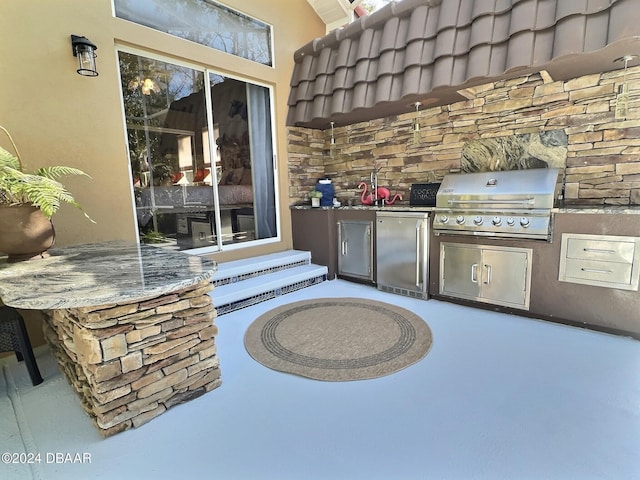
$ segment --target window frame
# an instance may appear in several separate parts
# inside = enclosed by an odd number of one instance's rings
[[[275,34],[274,25],[246,12],[216,0],[190,0],[197,2],[202,2],[216,5],[261,23],[268,27],[269,37],[269,48],[270,64],[260,62],[223,50],[183,37],[141,23],[118,16],[116,10],[116,0],[111,0],[111,5],[112,15],[115,19],[133,24],[139,27],[146,28],[167,36],[173,38],[190,42],[234,57],[243,59],[258,65],[272,69],[276,69],[275,40]]]
[[[275,217],[276,233],[273,237],[261,239],[255,239],[244,242],[224,244],[219,234],[215,246],[199,247],[182,250],[184,253],[196,255],[212,254],[275,243],[282,241],[282,233],[280,199],[280,189],[277,147],[277,131],[275,105],[275,86],[259,81],[254,78],[248,79],[240,75],[221,71],[204,64],[179,58],[165,52],[161,54],[139,47],[134,47],[117,41],[114,46],[114,53],[116,58],[118,82],[118,89],[120,101],[123,135],[126,152],[126,156],[129,186],[132,190],[131,203],[133,214],[133,228],[135,232],[137,243],[141,244],[138,224],[138,217],[133,189],[133,175],[131,169],[127,122],[123,99],[120,64],[118,60],[120,52],[145,57],[150,59],[173,64],[203,73],[207,83],[212,74],[242,82],[266,88],[269,93],[272,151],[273,149],[272,165],[274,176]],[[209,134],[209,148],[210,158],[214,158],[216,152],[211,141],[213,133],[213,120],[210,114],[212,106],[212,101],[210,88],[205,88],[205,97],[207,113],[207,123]],[[218,189],[217,185],[212,187],[216,211],[216,229],[220,232],[220,210]]]

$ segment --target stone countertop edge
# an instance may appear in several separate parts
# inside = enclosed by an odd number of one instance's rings
[[[178,291],[211,279],[217,269],[217,263],[206,258],[153,246],[129,242],[118,241],[78,245],[51,249],[48,257],[9,264],[5,257],[0,259],[0,302],[15,308],[43,310],[101,306],[148,299]]]
[[[329,206],[313,207],[309,205],[291,205],[289,209],[296,210],[362,210],[385,211],[434,211],[435,207],[429,206],[411,206],[407,205],[379,206],[372,206],[358,205],[350,206],[346,205],[337,207]]]
[[[570,206],[558,207],[552,209],[552,213],[589,214],[621,214],[640,215],[640,206],[586,206],[572,205]]]
[[[625,214],[640,215],[640,206],[590,206],[571,205],[573,206],[555,207],[551,209],[552,213],[601,214]],[[385,211],[435,211],[436,207],[400,205],[388,206],[368,206],[360,205],[333,207],[329,206],[325,207],[312,207],[309,205],[291,205],[290,210],[362,210]]]

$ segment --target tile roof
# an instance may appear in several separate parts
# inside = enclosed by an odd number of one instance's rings
[[[331,121],[341,125],[412,111],[417,100],[427,107],[447,104],[466,99],[457,91],[473,86],[544,70],[556,81],[622,68],[623,64],[613,60],[628,54],[640,55],[640,1],[632,0],[404,0],[389,5],[323,37],[315,39],[295,52],[287,125],[326,129]],[[635,58],[628,66],[639,64]]]

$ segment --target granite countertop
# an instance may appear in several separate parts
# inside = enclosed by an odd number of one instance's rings
[[[568,205],[566,206],[552,209],[552,213],[567,213],[590,214],[627,214],[636,215],[640,214],[640,206],[628,206],[588,205],[584,206],[574,205]]]
[[[434,211],[435,207],[431,206],[411,206],[408,204],[399,204],[380,206],[370,206],[358,204],[354,205],[342,205],[337,207],[331,206],[312,207],[308,205],[291,205],[289,209],[296,210],[363,210],[386,211]]]
[[[567,213],[590,214],[627,214],[636,215],[640,214],[640,206],[625,206],[591,205],[569,205],[565,206],[552,208],[552,213]],[[375,206],[355,205],[351,206],[347,205],[343,205],[338,207],[312,207],[309,205],[291,205],[289,209],[296,210],[363,210],[386,211],[435,211],[435,207],[431,206],[412,206],[400,204],[396,204],[392,206]]]
[[[50,249],[50,257],[8,264],[6,258],[0,258],[0,300],[6,305],[18,308],[39,310],[96,306],[149,298],[173,292],[196,284],[211,278],[217,269],[217,263],[205,258],[152,246],[128,242],[105,242]]]

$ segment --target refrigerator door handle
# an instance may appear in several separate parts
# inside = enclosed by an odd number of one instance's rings
[[[429,216],[421,220],[422,231],[421,234],[421,239],[422,251],[420,260],[422,265],[422,293],[427,295],[429,284],[429,250],[430,246],[429,239]]]
[[[341,249],[341,256],[345,256],[347,251],[346,240],[343,240],[342,235],[342,227],[341,222],[337,222],[338,237],[338,241],[340,245]]]
[[[422,221],[418,221],[416,224],[416,250],[415,248],[416,253],[415,264],[416,269],[415,274],[415,285],[419,290],[421,287],[421,247],[421,235]]]

